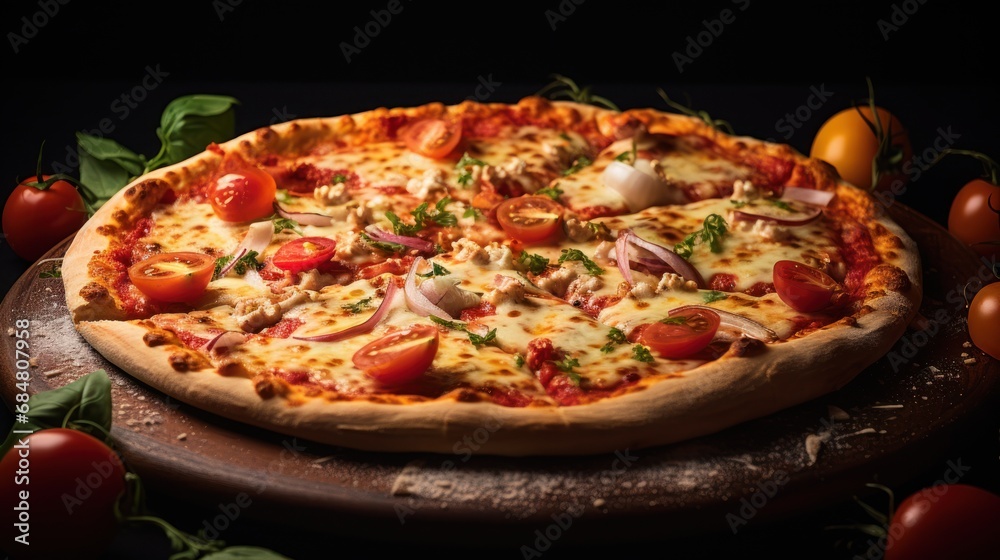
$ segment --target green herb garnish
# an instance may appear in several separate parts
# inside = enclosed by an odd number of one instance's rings
[[[623,331],[612,327],[607,335],[609,342],[600,348],[601,352],[606,354],[612,352],[616,345],[623,344],[628,341]]]
[[[522,250],[517,262],[525,267],[530,272],[534,274],[540,274],[551,264],[549,259],[536,254],[532,254]]]
[[[703,228],[690,234],[681,242],[675,245],[675,252],[682,257],[687,259],[692,255],[695,244],[699,241],[704,244],[709,245],[710,249],[713,253],[718,253],[722,251],[721,242],[722,236],[728,232],[726,221],[719,214],[711,214],[704,219]]]
[[[275,217],[271,219],[274,226],[274,234],[278,234],[286,230],[290,230],[302,236],[304,234],[300,228],[298,223],[294,220],[286,218]]]
[[[638,361],[649,363],[655,360],[648,348],[641,344],[637,344],[633,346],[633,353],[632,358]]]
[[[352,314],[356,314],[360,313],[365,309],[371,306],[373,298],[372,296],[362,299],[355,303],[351,304],[345,304],[340,306],[343,308],[349,310]]]
[[[716,301],[727,299],[728,295],[723,292],[715,290],[704,292],[703,297],[704,303],[712,303]]]
[[[457,321],[451,321],[430,314],[429,318],[434,322],[452,330],[458,330],[464,332],[468,335],[470,342],[477,347],[484,345],[496,343],[496,328],[492,329],[485,335],[479,335],[468,330],[467,324]]]
[[[417,276],[426,278],[430,278],[436,276],[442,276],[447,275],[452,273],[437,263],[432,263],[432,270],[426,273],[422,274],[418,273]]]
[[[563,171],[561,175],[566,176],[571,175],[592,164],[591,160],[585,156],[581,156],[576,159],[571,167]]]
[[[459,171],[459,175],[457,180],[460,185],[464,186],[468,186],[472,179],[472,173],[467,168],[471,166],[476,166],[485,167],[489,164],[481,160],[471,157],[466,151],[456,164],[455,169]]]
[[[558,184],[548,187],[539,190],[534,193],[537,195],[542,195],[547,196],[553,200],[558,202],[559,199],[565,192],[558,188]]]
[[[580,385],[581,379],[578,373],[574,371],[574,368],[579,366],[578,359],[566,357],[561,360],[554,362],[556,366],[560,371],[564,372],[575,385]]]
[[[603,274],[604,270],[589,258],[579,249],[563,249],[557,262],[562,263],[566,261],[581,261],[589,273],[594,276]]]

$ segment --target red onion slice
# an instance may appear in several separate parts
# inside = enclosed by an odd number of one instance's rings
[[[619,231],[615,244],[615,255],[618,267],[628,285],[633,286],[633,280],[628,253],[628,234],[631,230],[625,229]]]
[[[217,275],[218,278],[224,278],[228,273],[237,263],[248,251],[245,247],[236,254],[232,256],[232,257],[224,267],[220,269],[219,273]]]
[[[433,243],[417,237],[405,236],[398,235],[384,231],[373,224],[365,227],[365,232],[375,240],[399,244],[423,252],[427,252],[431,253],[435,252],[435,247]]]
[[[732,217],[733,221],[747,221],[754,222],[758,220],[770,221],[779,225],[792,226],[801,226],[810,223],[820,216],[823,212],[822,208],[813,206],[806,210],[800,212],[796,212],[792,215],[798,217],[778,217],[766,214],[760,214],[744,210],[734,210]]]
[[[835,195],[835,192],[797,187],[785,186],[782,197],[783,198],[817,206],[826,207]]]
[[[417,257],[411,265],[404,284],[404,293],[407,304],[411,311],[421,316],[427,316],[432,315],[451,320],[456,318],[433,303],[417,288],[415,279],[418,268],[424,261],[424,257]]]
[[[243,343],[247,340],[247,334],[236,331],[224,331],[208,342],[206,346],[206,351],[222,352]]]
[[[672,310],[667,314],[672,316],[683,310],[690,309],[703,309],[712,311],[716,313],[720,316],[720,326],[737,330],[750,337],[766,342],[773,342],[778,340],[776,333],[770,329],[755,321],[733,313],[708,306],[700,305],[685,305]]]
[[[700,273],[686,260],[668,248],[653,243],[641,238],[630,229],[626,230],[626,236],[628,243],[647,251],[671,268],[677,274],[686,280],[690,280],[695,282],[699,288],[704,288],[706,284]]]
[[[308,225],[320,227],[327,227],[331,225],[333,218],[329,216],[317,213],[295,212],[286,211],[277,201],[273,201],[273,207],[276,214],[283,218],[293,220],[301,225]]]
[[[386,286],[386,292],[379,306],[376,310],[368,319],[361,323],[333,333],[304,337],[296,336],[292,338],[300,340],[316,342],[335,342],[370,332],[377,326],[389,311],[397,289],[395,282],[390,280]]]

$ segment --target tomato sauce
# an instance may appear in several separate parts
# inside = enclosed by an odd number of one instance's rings
[[[837,243],[842,257],[847,266],[847,272],[844,282],[844,286],[853,298],[863,297],[864,279],[868,272],[881,262],[875,249],[873,241],[867,229],[862,225],[845,217],[841,220],[832,221],[838,230]]]
[[[287,338],[298,328],[304,324],[304,321],[298,318],[284,318],[276,324],[261,331],[260,335],[270,338],[279,338],[283,339]]]

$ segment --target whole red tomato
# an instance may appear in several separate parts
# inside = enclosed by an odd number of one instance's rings
[[[884,559],[889,560],[904,560],[977,559],[994,558],[1000,548],[1000,538],[996,530],[1000,525],[1000,496],[979,487],[961,484],[942,484],[921,490],[911,495],[899,504],[889,526]]]
[[[117,532],[117,520],[114,512],[115,504],[126,491],[125,468],[117,454],[103,442],[81,431],[63,428],[42,429],[24,438],[0,460],[0,503],[5,504],[0,516],[0,544],[12,558],[98,558],[106,551]]]
[[[3,209],[2,228],[8,243],[17,255],[29,261],[36,261],[50,249],[78,230],[88,218],[83,199],[76,189],[67,181],[56,181],[44,190],[28,185],[37,180],[33,175],[20,183],[9,196]],[[48,175],[43,175],[43,181],[49,179]]]
[[[951,205],[948,218],[948,229],[959,240],[984,256],[1000,254],[1000,187],[983,179],[974,179],[963,186],[955,197]]]

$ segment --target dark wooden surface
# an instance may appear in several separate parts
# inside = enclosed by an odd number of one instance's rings
[[[94,369],[106,369],[113,380],[114,434],[129,465],[151,486],[208,511],[202,521],[217,529],[234,523],[219,517],[224,511],[237,512],[245,521],[332,537],[473,546],[485,542],[517,548],[558,520],[572,520],[572,530],[559,531],[561,541],[608,546],[623,539],[733,537],[732,527],[781,523],[839,503],[872,481],[898,487],[935,465],[944,474],[955,460],[941,457],[950,442],[997,393],[1000,364],[967,344],[963,312],[956,308],[955,296],[965,283],[979,275],[984,264],[930,220],[899,204],[891,212],[921,246],[926,289],[922,315],[936,320],[936,333],[925,340],[911,330],[893,352],[864,371],[843,389],[809,403],[713,435],[665,447],[578,458],[501,458],[475,455],[471,443],[455,455],[365,453],[318,444],[240,425],[171,399],[134,380],[101,357],[75,332],[68,318],[60,280],[39,278],[37,268],[28,271],[11,289],[0,308],[0,324],[11,325],[20,317],[31,320],[31,352],[37,363],[31,383],[32,392],[59,387]],[[12,338],[4,337],[0,350],[3,398],[12,403]],[[804,443],[809,435],[824,439],[813,464]],[[845,411],[850,418],[830,421],[830,405]],[[975,358],[975,364],[965,364],[963,355]],[[50,254],[58,257],[65,243]]]

